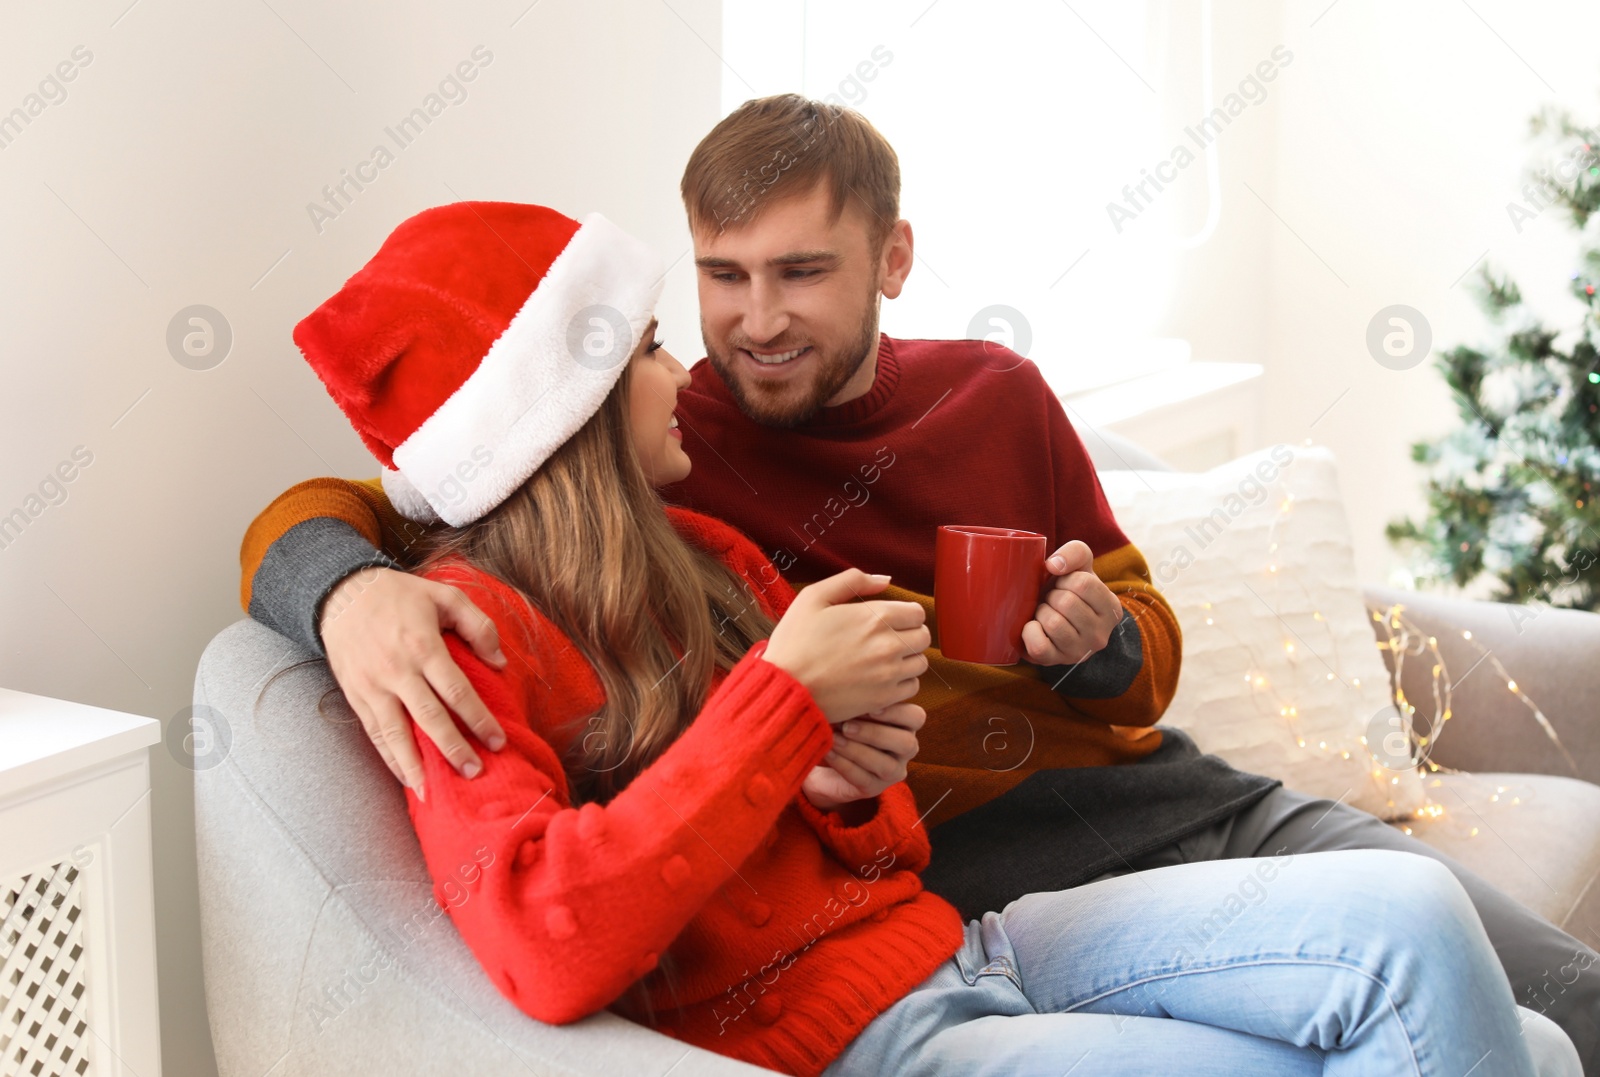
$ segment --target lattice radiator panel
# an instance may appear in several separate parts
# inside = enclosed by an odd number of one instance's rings
[[[81,1077],[89,1068],[88,998],[84,982],[87,965],[82,941],[84,921],[78,868],[65,860],[38,872],[0,881],[0,1074],[4,1077]]]

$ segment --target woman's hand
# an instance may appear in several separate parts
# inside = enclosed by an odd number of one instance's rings
[[[922,607],[914,602],[876,600],[859,602],[849,600],[880,592],[888,585],[889,576],[871,576],[854,567],[801,589],[771,634],[763,659],[786,670],[808,689],[831,724],[892,706],[917,694],[919,677],[929,666],[923,651],[932,643]]]
[[[916,755],[919,745],[917,734],[927,718],[923,708],[913,703],[899,703],[874,713],[845,722],[835,736],[835,746],[821,765],[814,768],[803,782],[802,790],[812,804],[821,810],[832,810],[851,802],[875,797],[892,785],[906,778],[908,761]]]

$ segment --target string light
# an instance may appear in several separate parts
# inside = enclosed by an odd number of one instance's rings
[[[1381,614],[1373,613],[1373,622],[1389,627],[1388,639],[1379,640],[1379,649],[1393,655],[1392,683],[1394,696],[1407,715],[1414,715],[1417,709],[1406,700],[1401,685],[1406,657],[1416,658],[1428,652],[1434,711],[1427,724],[1428,735],[1414,735],[1419,748],[1435,747],[1453,715],[1451,703],[1451,681],[1435,635],[1423,635],[1404,615],[1405,605],[1395,604]],[[1462,629],[1461,638],[1479,652],[1474,665],[1485,662],[1496,671],[1510,692],[1525,704],[1546,736],[1561,753],[1576,774],[1576,764],[1542,710],[1520,688],[1496,656],[1474,639],[1471,630]],[[1426,757],[1427,772],[1463,775],[1467,773],[1443,766]],[[1499,784],[1487,798],[1491,802],[1500,802],[1508,787]],[[1520,806],[1521,796],[1511,795],[1510,806]],[[1435,777],[1426,788],[1437,788],[1443,780]],[[1472,827],[1468,836],[1476,837],[1480,828]],[[1438,805],[1429,798],[1428,810]]]
[[[1384,627],[1386,637],[1377,641],[1378,648],[1393,655],[1389,692],[1402,717],[1405,732],[1420,751],[1417,773],[1462,775],[1467,772],[1442,767],[1428,758],[1453,714],[1451,703],[1451,681],[1435,635],[1422,635],[1404,615],[1406,606],[1397,603],[1383,611],[1369,610],[1373,623]],[[1427,724],[1428,734],[1419,734],[1414,720],[1417,710],[1401,688],[1406,656],[1419,657],[1425,649],[1429,654],[1433,712]],[[1460,636],[1479,650],[1478,662],[1487,661],[1498,671],[1508,690],[1526,705],[1551,742],[1556,745],[1576,773],[1577,767],[1543,712],[1519,688],[1496,657],[1474,640],[1471,631],[1463,629]],[[1424,785],[1424,803],[1414,811],[1414,818],[1436,821],[1446,817],[1446,808],[1431,797],[1426,790],[1442,786],[1442,778],[1434,777]],[[1389,775],[1388,789],[1398,786],[1401,775],[1382,765],[1372,751],[1364,734],[1356,739],[1372,766],[1373,783],[1383,789],[1382,777]],[[1298,705],[1279,697],[1279,712],[1299,748],[1307,747],[1307,739],[1297,731]],[[1277,696],[1277,690],[1260,672],[1246,671],[1243,676],[1247,684]],[[1270,524],[1269,539],[1277,529],[1281,518],[1292,511],[1294,498],[1291,492],[1281,500],[1279,517]],[[1312,610],[1312,619],[1323,626],[1337,662],[1337,647],[1329,623],[1320,610]],[[1222,630],[1247,651],[1253,649],[1208,614],[1204,625]],[[1284,653],[1298,669],[1294,641],[1284,640]],[[1344,759],[1352,759],[1351,747],[1338,743],[1331,748]],[[1281,581],[1275,560],[1267,564],[1267,575]],[[1507,790],[1502,785],[1488,799],[1496,803]],[[1317,741],[1318,751],[1331,751],[1326,740]],[[1280,543],[1271,540],[1267,553],[1276,553]],[[1473,826],[1467,837],[1477,837],[1480,828]],[[1400,824],[1407,836],[1413,833],[1411,826]],[[1328,671],[1324,680],[1335,680],[1336,672]],[[1360,678],[1352,678],[1351,687],[1360,688]],[[1212,612],[1213,604],[1205,601],[1201,608]],[[1511,805],[1521,805],[1520,797],[1512,796]],[[1396,806],[1392,796],[1386,800],[1389,807]]]

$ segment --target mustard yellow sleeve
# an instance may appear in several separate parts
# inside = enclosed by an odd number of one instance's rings
[[[390,503],[379,480],[316,478],[297,484],[275,498],[249,525],[241,545],[241,605],[247,614],[318,653],[323,653],[315,622],[322,599],[343,578],[367,565],[405,568],[414,566],[426,528],[401,516]]]
[[[1145,727],[1159,721],[1175,694],[1182,660],[1182,633],[1176,615],[1151,580],[1146,561],[1137,547],[1130,543],[1093,559],[1092,569],[1123,606],[1123,617],[1106,648],[1075,666],[1054,666],[1042,670],[1047,681],[1077,709],[1118,727]]]

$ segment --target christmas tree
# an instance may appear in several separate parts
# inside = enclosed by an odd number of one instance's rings
[[[1390,542],[1413,553],[1413,574],[1420,586],[1485,582],[1493,600],[1600,611],[1600,378],[1595,338],[1600,321],[1595,282],[1600,279],[1600,246],[1585,228],[1600,203],[1600,133],[1577,126],[1565,111],[1544,110],[1530,122],[1534,138],[1562,149],[1554,168],[1538,169],[1523,189],[1524,200],[1507,205],[1514,228],[1554,205],[1579,233],[1579,270],[1571,274],[1571,292],[1583,305],[1579,325],[1550,329],[1525,305],[1517,285],[1484,265],[1475,280],[1475,294],[1501,339],[1481,350],[1463,344],[1440,354],[1435,362],[1452,391],[1464,425],[1441,439],[1412,443],[1412,459],[1428,466],[1426,521],[1396,520],[1385,527]]]

